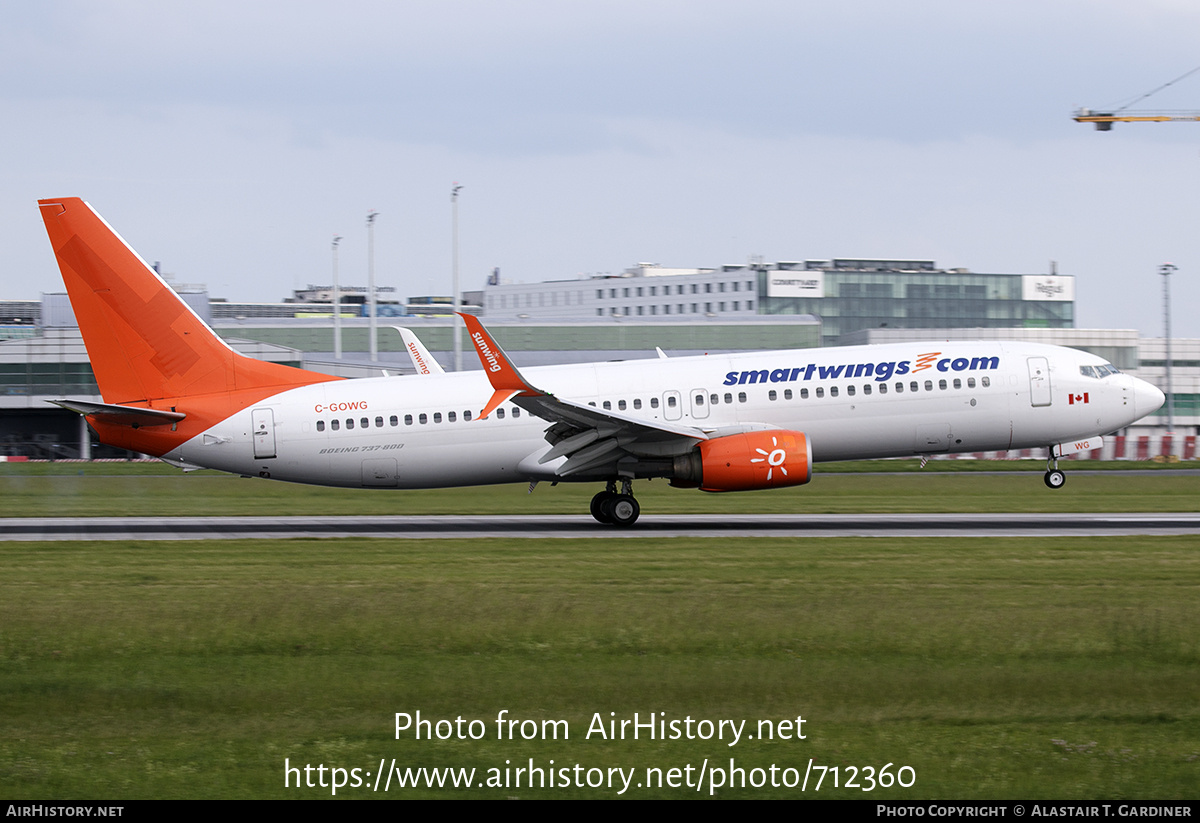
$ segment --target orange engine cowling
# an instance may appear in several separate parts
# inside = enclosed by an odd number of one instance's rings
[[[812,456],[811,447],[804,433],[790,430],[767,430],[730,435],[703,441],[698,446],[700,469],[699,487],[704,491],[717,492],[751,490],[807,484],[811,478]]]

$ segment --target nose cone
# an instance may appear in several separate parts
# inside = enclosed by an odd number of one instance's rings
[[[1162,407],[1165,402],[1165,395],[1160,389],[1145,381],[1135,378],[1133,386],[1134,394],[1134,409],[1139,419],[1148,415]]]

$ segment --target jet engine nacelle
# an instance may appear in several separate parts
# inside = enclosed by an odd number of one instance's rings
[[[703,441],[689,455],[676,459],[672,485],[699,487],[702,491],[718,492],[752,490],[806,484],[811,478],[812,456],[811,447],[804,433],[790,430],[767,430],[735,434]]]

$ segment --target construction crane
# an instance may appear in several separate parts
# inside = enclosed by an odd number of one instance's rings
[[[1110,131],[1114,122],[1167,122],[1200,121],[1200,111],[1130,111],[1122,110],[1115,112],[1098,112],[1084,108],[1075,110],[1073,118],[1076,122],[1087,123],[1093,123],[1097,131]]]
[[[1102,112],[1084,108],[1077,109],[1074,113],[1073,119],[1077,122],[1094,124],[1097,131],[1110,131],[1114,122],[1173,122],[1200,121],[1200,111],[1148,111],[1128,110],[1129,106],[1141,101],[1199,71],[1200,67],[1196,67],[1183,75],[1135,98],[1125,105],[1108,112]]]

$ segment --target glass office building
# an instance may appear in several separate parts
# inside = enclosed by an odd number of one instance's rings
[[[483,297],[484,315],[489,318],[594,319],[617,317],[689,318],[808,315],[821,318],[821,345],[842,345],[844,335],[872,328],[1034,328],[1061,329],[1074,327],[1074,277],[1058,275],[983,274],[961,269],[939,269],[932,260],[833,259],[723,266],[709,269],[671,269],[644,262],[619,275],[532,284],[488,284]]]
[[[828,261],[808,261],[802,265],[782,263],[759,272],[760,312],[767,315],[806,314],[821,317],[823,345],[837,345],[852,332],[878,328],[927,329],[944,328],[1036,328],[1061,329],[1074,327],[1074,277],[1057,275],[983,274],[960,269],[939,270],[932,261],[849,260],[837,259]]]

